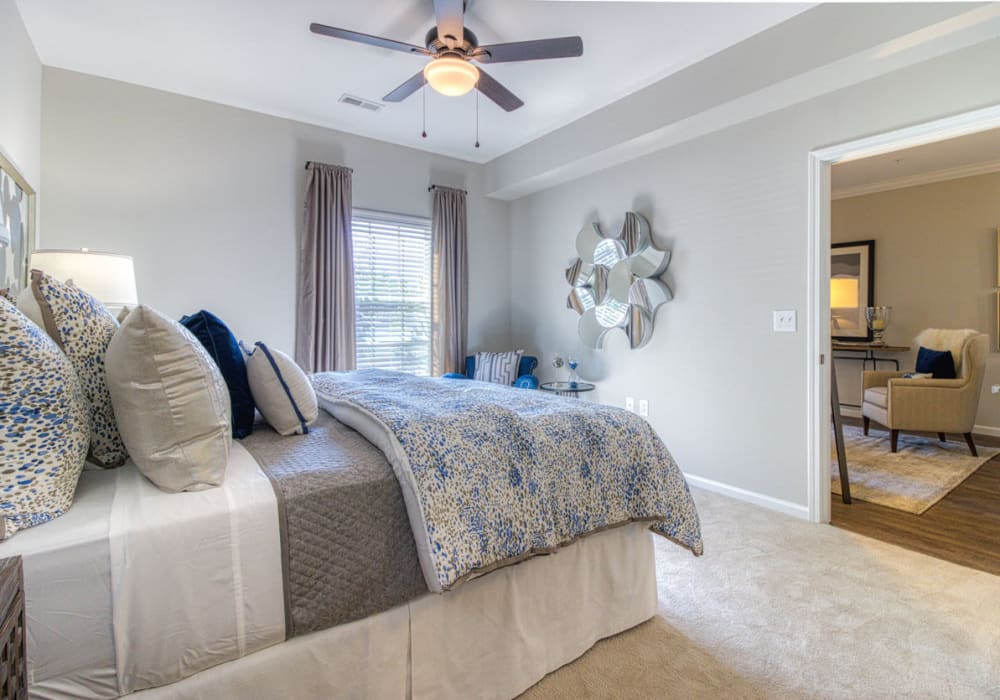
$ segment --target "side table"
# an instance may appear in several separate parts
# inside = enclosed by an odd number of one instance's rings
[[[0,610],[3,614],[0,618],[0,695],[3,699],[20,700],[27,698],[27,669],[23,577],[21,560],[19,556],[0,559]]]
[[[561,396],[570,396],[578,399],[580,393],[592,391],[597,387],[594,384],[585,382],[575,382],[557,381],[540,384],[540,389],[555,393]]]

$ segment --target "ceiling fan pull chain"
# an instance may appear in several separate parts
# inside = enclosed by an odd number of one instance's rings
[[[479,135],[479,92],[477,88],[476,93],[476,135],[475,148],[480,148]]]
[[[423,114],[423,123],[422,138],[427,138],[426,125],[426,83],[422,90]]]

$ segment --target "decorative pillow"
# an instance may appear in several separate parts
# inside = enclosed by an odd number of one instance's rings
[[[5,539],[18,530],[46,522],[62,514],[70,507],[87,452],[90,434],[88,407],[79,381],[71,363],[46,334],[5,299],[0,299],[0,458],[0,539]]]
[[[956,374],[962,371],[963,350],[967,340],[980,333],[973,329],[943,329],[927,328],[920,332],[915,339],[917,346],[940,351],[947,350],[951,352]]]
[[[255,416],[254,398],[248,381],[246,364],[237,340],[225,323],[216,316],[204,309],[193,314],[182,317],[180,323],[190,331],[202,344],[216,363],[227,385],[232,409],[232,420],[233,438],[244,438],[252,433]]]
[[[122,436],[132,458],[142,473],[161,489],[172,492],[201,490],[221,484],[224,478],[231,444],[230,402],[225,383],[217,367],[199,341],[179,323],[141,304],[131,312],[112,339],[107,352],[107,380]]]
[[[104,468],[116,467],[124,463],[128,455],[119,434],[114,412],[105,379],[105,354],[109,343],[119,324],[109,310],[93,296],[69,283],[63,283],[38,270],[31,270],[31,302],[23,305],[24,312],[41,326],[65,353],[73,365],[80,380],[91,411],[91,442],[88,460]]]
[[[957,378],[953,355],[949,350],[936,351],[925,347],[919,347],[916,365],[916,372],[921,373],[931,373],[934,379],[952,379]]]
[[[517,374],[523,350],[498,353],[482,352],[476,353],[476,363],[474,375],[475,380],[484,381],[512,386],[517,378]]]
[[[0,298],[2,298],[9,302],[12,305],[16,306],[17,302],[17,296],[12,292],[11,288],[7,287],[7,288],[0,289]]]
[[[318,418],[318,406],[315,392],[306,374],[287,354],[270,348],[261,342],[257,342],[254,349],[250,351],[246,362],[250,388],[257,408],[275,431],[284,436],[308,433],[308,426]]]

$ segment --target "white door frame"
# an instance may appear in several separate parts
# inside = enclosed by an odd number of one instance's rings
[[[830,521],[831,433],[829,428],[831,421],[830,382],[831,345],[829,294],[830,257],[831,169],[832,164],[863,158],[1000,127],[1000,105],[985,108],[812,151],[809,155],[808,321],[807,325],[808,371],[808,425],[807,429],[808,469],[808,510],[810,521],[826,523]]]

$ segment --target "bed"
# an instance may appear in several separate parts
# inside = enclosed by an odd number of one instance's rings
[[[349,402],[363,409],[350,416],[344,385],[335,392],[319,378],[316,387],[328,411],[307,435],[294,438],[294,451],[262,428],[256,439],[234,444],[221,488],[171,495],[156,488],[130,464],[112,471],[86,471],[81,478],[73,507],[65,516],[0,543],[0,556],[22,555],[24,565],[31,697],[146,698],[268,697],[505,698],[516,696],[547,674],[581,655],[597,640],[635,626],[657,613],[656,580],[650,529],[664,519],[622,520],[551,547],[537,546],[529,554],[438,577],[428,554],[436,540],[426,538],[421,552],[420,524],[413,516],[414,501],[421,501],[419,478],[408,486],[399,469],[407,453],[377,450],[383,461],[370,457],[373,446],[403,432],[384,432],[390,422],[359,395]],[[350,530],[367,532],[364,547],[351,548],[352,537],[313,520],[318,508],[307,500],[323,489],[338,513],[355,501]],[[364,550],[363,565],[328,566],[357,555]],[[326,556],[316,555],[316,543],[328,543]]]

